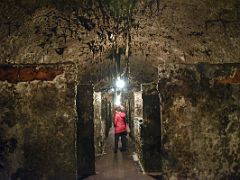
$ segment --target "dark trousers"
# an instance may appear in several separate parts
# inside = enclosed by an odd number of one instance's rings
[[[127,137],[127,132],[123,132],[121,133],[115,134],[115,144],[114,151],[117,151],[118,149],[118,143],[120,136],[121,138],[122,147],[121,150],[124,151],[127,149],[127,140],[126,135]]]

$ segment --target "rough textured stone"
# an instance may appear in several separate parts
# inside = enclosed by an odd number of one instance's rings
[[[159,95],[156,87],[156,83],[152,83],[146,84],[141,85],[141,91],[130,93],[130,104],[131,114],[129,119],[130,123],[131,131],[131,135],[135,143],[135,149],[139,159],[145,172],[149,173],[153,175],[157,175],[161,174],[161,129],[160,112]]]
[[[151,83],[153,84],[143,84],[142,87],[143,110],[143,123],[141,127],[142,150],[142,160],[143,166],[145,171],[149,173],[153,173],[156,175],[160,175],[161,173],[161,126],[160,113],[159,92],[158,94],[156,83]]]
[[[22,167],[14,177],[26,177],[32,173],[46,174],[50,177],[52,173],[45,173],[48,169],[43,169],[44,173],[36,172],[36,166],[23,168],[24,154],[17,148],[25,143],[24,137],[16,140],[15,136],[26,137],[34,131],[44,133],[44,127],[50,131],[59,125],[48,124],[46,120],[58,118],[63,121],[71,117],[68,113],[74,110],[72,101],[75,97],[75,87],[74,82],[68,83],[74,73],[80,83],[109,84],[113,78],[120,74],[128,76],[132,84],[137,84],[157,81],[157,70],[159,63],[181,63],[194,64],[198,62],[221,63],[227,63],[240,62],[240,5],[239,0],[201,0],[181,0],[177,1],[161,0],[142,0],[138,1],[131,12],[131,16],[124,16],[125,10],[119,19],[116,15],[116,6],[112,6],[113,10],[107,6],[110,1],[100,0],[96,1],[54,0],[45,1],[13,0],[3,0],[0,4],[0,64],[30,64],[30,67],[40,64],[56,63],[70,61],[75,63],[78,71],[71,74],[66,73],[63,66],[63,75],[61,69],[57,70],[50,79],[46,82],[44,77],[50,77],[49,73],[41,73],[41,78],[35,76],[32,68],[19,70],[17,65],[15,70],[5,71],[0,70],[0,78],[9,82],[1,82],[1,127],[1,157],[0,168],[6,168],[11,173]],[[166,144],[163,149],[173,148],[173,154],[164,155],[172,164],[165,164],[163,169],[176,169],[172,171],[166,171],[167,177],[176,172],[182,172],[179,176],[185,176],[193,168],[194,173],[186,176],[214,177],[231,177],[239,168],[239,163],[235,163],[236,158],[239,147],[236,129],[239,125],[238,120],[239,115],[234,114],[238,98],[239,70],[231,70],[215,71],[207,68],[206,75],[200,72],[202,67],[184,72],[183,78],[176,83],[169,80],[175,72],[171,66],[166,68],[166,76],[160,80],[161,84],[167,81],[166,99],[161,99],[165,103],[163,107],[163,118],[169,112],[172,120],[178,124],[179,113],[190,111],[184,120],[188,124],[195,118],[204,117],[200,128],[195,128],[188,132],[184,132],[191,143],[182,142],[190,149],[184,149],[180,152],[175,148],[183,145],[178,140],[178,136],[172,136],[172,129],[175,133],[176,128],[173,122],[164,133],[169,132],[169,138],[162,140],[175,143]],[[227,132],[233,129],[234,133],[227,136],[217,134],[218,130],[215,125],[220,128],[221,122],[215,119],[234,119]],[[202,152],[197,158],[203,160],[197,166],[188,154],[199,149],[207,148],[206,152]],[[38,123],[42,122],[41,131],[34,127],[23,132],[28,125],[36,121]],[[235,155],[220,156],[222,149],[230,146],[232,148],[230,152]],[[218,109],[222,117],[216,113],[205,113],[207,108]],[[195,105],[199,105],[199,99],[206,102],[207,106],[195,109]],[[102,136],[98,141],[103,148],[103,137],[105,130],[100,128],[99,132]],[[209,147],[201,137],[212,142],[217,147]],[[18,133],[8,135],[8,129],[16,128]],[[50,95],[59,100],[48,104]],[[188,165],[175,160],[187,158]],[[32,148],[33,137],[31,138],[26,148]],[[204,124],[210,124],[211,130],[204,130]],[[40,155],[34,162],[43,162]],[[57,111],[56,118],[52,112],[58,108],[62,110]],[[223,98],[224,105],[220,106],[219,98]],[[225,97],[229,97],[229,94],[235,94],[228,101]],[[44,147],[40,147],[43,153],[48,151]],[[40,141],[40,134],[33,143]],[[142,147],[139,140],[139,155]],[[213,134],[214,138],[209,138],[207,134]],[[133,116],[139,116],[136,106],[136,112]],[[62,112],[67,112],[66,116],[61,116]],[[97,116],[101,115],[100,107]],[[136,128],[132,123],[134,133]],[[4,173],[3,180],[8,175]],[[213,154],[211,148],[216,150]],[[199,145],[198,140],[204,145]],[[131,67],[125,67],[129,63]],[[229,116],[229,110],[233,113]],[[179,127],[185,127],[185,123]],[[195,141],[191,142],[194,136]],[[191,108],[181,108],[186,106]],[[167,118],[165,123],[169,123]],[[30,161],[26,161],[27,166]],[[190,160],[194,165],[190,165]],[[200,129],[203,133],[199,133]]]
[[[132,134],[135,144],[135,149],[138,156],[141,162],[143,162],[142,151],[142,146],[143,144],[141,136],[141,126],[143,125],[138,122],[143,120],[143,105],[142,92],[140,91],[137,92],[133,92],[133,98],[131,99],[132,109],[132,113],[131,117],[132,117],[131,121],[133,122],[132,125],[131,130],[132,128]]]
[[[111,103],[111,97],[112,95],[107,93],[103,93],[102,100],[101,113],[102,121],[106,122],[105,123],[104,129],[105,131],[104,135],[106,139],[108,137],[109,131],[112,126],[112,114],[111,110],[112,111],[111,105],[110,101]]]
[[[101,155],[104,153],[105,137],[105,125],[106,125],[104,120],[102,117],[102,93],[100,92],[94,92],[94,136],[95,154],[97,156]]]
[[[75,124],[76,120],[75,103],[75,93],[74,89],[76,76],[74,74],[74,66],[70,64],[63,65],[47,65],[44,67],[52,69],[58,67],[63,69],[64,74],[58,75],[51,81],[42,81],[36,80],[29,82],[19,82],[15,84],[9,83],[5,81],[0,81],[1,101],[1,109],[0,113],[1,131],[0,138],[1,142],[0,171],[0,179],[75,179],[76,166],[75,145]]]
[[[95,159],[94,138],[94,121],[93,116],[94,112],[93,105],[93,86],[91,85],[78,85],[77,96],[77,110],[78,114],[77,129],[77,167],[79,180],[89,175],[91,175],[95,173]]]
[[[156,65],[160,62],[168,62],[193,63],[201,61],[212,62],[239,62],[239,10],[240,6],[238,1],[214,1],[204,0],[200,2],[196,0],[190,0],[172,1],[164,0],[160,2],[159,8],[158,10],[156,4],[152,6],[152,10],[147,8],[135,16],[136,20],[139,24],[137,30],[133,28],[131,36],[132,37],[131,46],[133,54],[144,56]]]
[[[120,68],[123,72],[126,65],[126,54],[130,55],[130,69],[132,80],[138,81],[144,83],[154,81],[153,77],[157,77],[157,67],[160,62],[177,62],[184,63],[207,62],[216,63],[239,62],[240,52],[239,36],[240,22],[239,13],[240,5],[238,0],[220,1],[204,0],[200,2],[197,0],[183,0],[176,2],[172,2],[168,0],[139,1],[134,7],[130,21],[125,16],[120,19],[116,18],[109,13],[106,4],[100,4],[104,1],[59,1],[55,2],[51,1],[32,2],[26,1],[6,0],[0,5],[0,10],[3,14],[0,35],[1,39],[0,58],[0,63],[44,63],[72,61],[78,64],[79,72],[78,78],[82,80],[96,82],[102,79],[109,78],[114,75],[115,61],[120,60],[121,67]],[[129,40],[127,41],[126,29],[130,25]],[[145,67],[139,70],[139,66]],[[131,48],[127,51],[127,47]]]
[[[239,81],[236,82],[236,75],[240,68],[240,64],[221,64],[217,65],[203,64],[194,65],[174,64],[159,65],[159,82],[158,87],[162,101],[163,145],[163,161],[162,165],[164,176],[167,178],[175,177],[180,178],[194,178],[209,179],[213,178],[220,179],[236,179],[240,177],[240,163],[239,165],[240,141],[239,126],[240,122],[239,115],[240,111]],[[225,81],[229,79],[235,79],[230,81]]]

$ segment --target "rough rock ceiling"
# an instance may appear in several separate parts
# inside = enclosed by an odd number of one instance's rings
[[[0,38],[1,36],[0,63],[52,63],[68,61],[73,61],[79,66],[79,76],[87,81],[98,81],[104,77],[111,77],[115,68],[114,57],[119,54],[118,59],[122,72],[127,61],[125,54],[129,54],[132,77],[136,77],[136,81],[144,82],[148,82],[153,80],[156,74],[158,64],[168,62],[185,63],[208,62],[212,63],[235,62],[239,62],[240,52],[240,4],[238,0],[224,1],[209,0],[197,1],[183,0],[175,2],[167,0],[160,1],[158,0],[144,1],[124,0],[120,1],[100,0],[96,1],[90,0],[73,0],[69,1],[63,0],[55,1],[5,0],[0,6],[1,17]]]

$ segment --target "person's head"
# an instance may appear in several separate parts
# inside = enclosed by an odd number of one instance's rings
[[[121,112],[125,111],[124,105],[123,107],[121,104],[120,109],[120,111],[123,111]]]
[[[115,109],[115,111],[121,111],[121,107],[120,106],[116,106]]]

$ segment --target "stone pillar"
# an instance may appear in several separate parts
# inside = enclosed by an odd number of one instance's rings
[[[108,136],[108,134],[112,124],[111,106],[110,102],[108,102],[106,98],[102,98],[101,113],[101,115],[104,127],[103,125],[103,127],[105,132],[104,135],[104,142],[105,140]]]
[[[140,160],[142,161],[142,146],[141,129],[141,124],[138,122],[142,122],[143,118],[143,104],[142,95],[142,91],[138,91],[133,93],[133,116],[132,114],[133,126],[132,131],[135,142],[135,146],[136,152]]]
[[[143,123],[141,127],[142,149],[142,161],[144,169],[147,173],[151,173],[154,175],[159,175],[161,170],[161,131],[160,110],[159,95],[157,90],[157,86],[156,82],[151,84],[146,84],[142,85],[143,113]]]
[[[103,119],[102,118],[102,93],[100,92],[94,92],[94,136],[95,154],[97,156],[102,155],[104,150],[105,132],[105,124]]]
[[[160,110],[159,95],[157,89],[157,84],[145,84],[141,86],[141,91],[135,92],[133,94],[133,110],[132,114],[133,124],[132,131],[135,143],[136,152],[140,161],[145,172],[150,173],[154,175],[159,175],[161,170],[161,131]]]
[[[78,114],[77,131],[77,162],[78,176],[80,179],[84,177],[95,173],[95,161],[94,140],[94,133],[93,112],[93,86],[91,85],[78,85],[77,92],[77,110]]]

